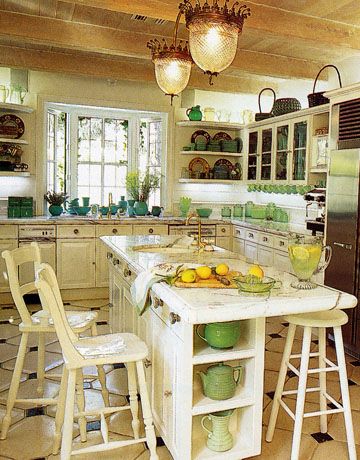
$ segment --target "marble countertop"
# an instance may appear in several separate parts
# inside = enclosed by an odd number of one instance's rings
[[[294,275],[276,270],[272,267],[264,267],[265,275],[281,281],[282,285],[280,289],[272,289],[270,297],[250,297],[239,293],[237,289],[209,289],[181,288],[171,287],[165,283],[158,283],[153,286],[154,293],[170,306],[172,311],[180,315],[183,320],[194,324],[201,323],[283,315],[325,310],[337,308],[343,309],[356,307],[357,299],[352,295],[327,287],[319,285],[316,289],[305,291],[292,288],[289,284],[295,279]],[[233,269],[243,273],[247,272],[249,265],[242,257],[237,254],[221,249],[211,253],[196,254],[192,253],[179,254],[149,253],[132,250],[134,246],[150,244],[170,244],[176,237],[170,236],[166,237],[154,236],[106,236],[101,238],[106,245],[122,259],[126,261],[135,273],[150,269],[156,265],[164,262],[204,264],[215,265],[219,262],[226,262]]]

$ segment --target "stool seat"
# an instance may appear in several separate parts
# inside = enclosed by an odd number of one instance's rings
[[[325,328],[341,326],[348,322],[348,317],[346,313],[341,310],[332,310],[328,311],[318,312],[299,314],[295,315],[287,315],[283,317],[286,322],[299,326],[306,327],[306,326],[313,327],[318,327]]]

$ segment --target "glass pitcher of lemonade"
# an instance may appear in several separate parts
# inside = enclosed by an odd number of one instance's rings
[[[324,246],[321,237],[317,237],[301,235],[290,235],[288,243],[288,251],[292,267],[298,280],[291,283],[291,286],[298,289],[314,289],[317,285],[311,281],[311,278],[314,273],[318,273],[326,269],[330,262],[332,252],[332,248],[329,246]],[[325,259],[323,264],[319,265],[324,250],[325,252]]]

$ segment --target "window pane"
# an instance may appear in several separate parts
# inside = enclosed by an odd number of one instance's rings
[[[81,186],[88,185],[90,182],[90,176],[89,165],[87,164],[79,164],[78,167],[78,184],[79,188]]]
[[[109,163],[115,163],[116,161],[116,153],[115,146],[114,142],[110,141],[105,141],[104,156],[104,162]]]
[[[109,165],[105,165],[104,168],[104,181],[107,187],[108,186],[115,186],[117,185],[116,180],[116,166]]]
[[[90,157],[90,148],[89,141],[87,140],[80,140],[78,143],[78,161],[89,161]]]
[[[101,165],[90,165],[90,183],[89,181],[90,186],[101,186]]]
[[[91,153],[90,157],[92,162],[101,162],[101,155],[102,157],[101,148],[101,139],[96,139],[98,140],[91,140],[90,149],[91,149]]]

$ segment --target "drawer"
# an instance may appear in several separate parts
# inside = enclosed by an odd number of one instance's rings
[[[243,227],[234,226],[233,231],[233,235],[236,239],[237,238],[245,239],[246,231],[247,230]]]
[[[260,233],[259,236],[258,243],[264,246],[273,247],[273,235],[271,235],[264,233]]]
[[[132,268],[124,261],[118,258],[117,255],[111,252],[107,252],[107,257],[109,261],[109,263],[113,265],[115,270],[120,274],[124,281],[130,285],[133,283],[137,275],[136,274]]]
[[[95,233],[96,237],[106,236],[127,235],[132,235],[132,225],[116,225],[100,224],[95,227]]]
[[[225,236],[230,236],[231,234],[231,229],[230,225],[217,225],[216,228],[216,236],[220,237]]]
[[[248,241],[258,242],[259,238],[259,233],[255,231],[251,230],[246,230],[245,240],[246,239]]]
[[[287,252],[288,248],[288,239],[285,237],[273,236],[273,247],[278,250]]]
[[[0,238],[3,239],[17,239],[18,237],[18,226],[16,225],[11,225],[3,224],[5,225],[0,225]]]
[[[95,237],[95,226],[85,225],[59,225],[57,228],[57,238],[90,238]]]
[[[154,235],[168,235],[168,226],[166,225],[158,225],[154,224],[156,225],[140,225],[134,226],[133,231],[133,235],[149,235],[147,234]]]
[[[182,339],[184,323],[179,315],[172,311],[168,304],[165,303],[160,299],[152,293],[151,296],[151,308],[152,312],[158,316],[178,337]]]

